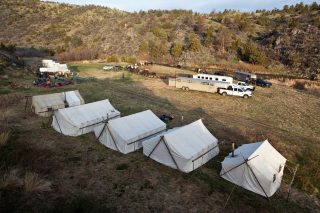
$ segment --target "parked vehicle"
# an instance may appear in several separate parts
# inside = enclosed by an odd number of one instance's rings
[[[230,86],[226,89],[222,89],[224,88],[219,89],[218,93],[224,96],[228,95],[237,96],[245,98],[251,97],[252,96],[252,92],[248,90],[246,91],[245,91],[241,88],[237,86]]]
[[[104,71],[109,71],[113,69],[114,67],[111,65],[105,65],[103,68]]]
[[[256,74],[251,73],[238,70],[237,70],[234,75],[235,79],[240,80],[238,81],[243,81],[248,83],[250,82],[254,82],[257,78]]]
[[[234,84],[242,88],[246,91],[247,90],[254,91],[255,90],[255,86],[250,85],[245,82],[241,82],[241,81],[237,83],[238,84]]]
[[[181,77],[177,77],[179,78],[169,78],[169,86],[171,86],[182,89],[187,91],[190,90],[200,91],[212,93],[216,93],[221,88],[226,88],[231,85],[231,84],[227,82],[223,82],[206,80],[191,78]]]
[[[196,74],[198,75],[193,75],[193,78],[196,79],[208,80],[212,81],[221,82],[233,83],[233,78],[231,77],[218,75],[202,74]]]
[[[256,81],[256,85],[259,86],[264,87],[268,87],[268,88],[272,86],[272,83],[267,81],[263,79],[257,79]]]

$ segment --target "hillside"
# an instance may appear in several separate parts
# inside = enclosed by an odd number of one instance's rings
[[[75,60],[101,58],[113,56],[110,60],[134,61],[136,59],[142,59],[166,63],[178,63],[193,66],[207,67],[214,64],[236,64],[242,61],[249,63],[262,65],[262,69],[266,68],[275,72],[290,72],[308,77],[312,73],[320,73],[317,64],[320,58],[319,50],[320,6],[316,3],[309,5],[298,4],[294,6],[285,6],[283,10],[259,11],[252,13],[243,13],[227,10],[218,13],[202,14],[182,10],[166,11],[153,11],[134,13],[130,13],[104,7],[94,6],[81,6],[26,0],[22,1],[12,0],[5,0],[0,2],[0,41],[6,44],[15,44],[21,47],[30,47],[52,49],[61,60]]]

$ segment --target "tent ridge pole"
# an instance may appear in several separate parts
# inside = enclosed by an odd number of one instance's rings
[[[235,169],[249,161],[255,158],[256,157],[260,156],[258,155],[250,159],[245,159],[244,162],[234,167],[220,175],[221,176],[222,176],[231,171]]]
[[[210,152],[214,149],[218,147],[220,145],[218,144],[206,152],[204,153],[200,156],[193,160],[193,162],[197,160]]]
[[[130,145],[138,142],[145,139],[150,137],[151,139],[151,137],[156,135],[162,132],[166,131],[167,130],[163,130],[159,131],[155,133],[154,133],[151,135],[149,135],[145,137],[129,143],[127,144]]]

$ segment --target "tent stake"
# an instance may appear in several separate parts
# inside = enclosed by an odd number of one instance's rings
[[[293,176],[291,181],[289,185],[287,198],[287,202],[288,202],[290,197],[292,185],[296,175],[297,169],[298,171],[299,164],[297,164],[294,170]]]
[[[235,143],[233,141],[232,146],[232,157],[234,157],[234,155]]]

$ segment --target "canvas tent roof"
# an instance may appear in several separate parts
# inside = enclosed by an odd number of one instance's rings
[[[120,112],[115,109],[108,100],[103,100],[96,102],[87,104],[73,107],[69,108],[61,109],[55,112],[52,125],[55,130],[63,134],[71,136],[76,136],[84,134],[93,131],[95,127],[106,121],[120,116]]]
[[[60,109],[65,108],[67,103],[67,107],[75,106],[79,105],[84,104],[84,101],[80,94],[78,90],[75,91],[70,91],[59,93],[48,94],[42,95],[33,96],[32,99],[32,107],[35,113],[41,116],[49,116],[53,113],[51,112]]]
[[[136,150],[142,147],[142,141],[146,139],[151,136],[153,136],[162,132],[166,129],[166,124],[159,119],[150,109],[145,111],[141,112],[124,117],[116,119],[111,120],[107,123],[96,128],[95,133],[101,143],[112,149],[119,151],[125,154]]]
[[[250,144],[246,144],[241,146],[234,151],[235,155],[236,156],[232,157],[231,153],[226,157],[222,163],[222,169],[220,175],[225,179],[246,189],[254,192],[263,196],[268,197],[272,196],[280,186],[283,174],[283,170],[286,162],[286,159],[266,140],[264,141]]]
[[[159,136],[155,137],[156,139],[152,138],[144,142],[143,143],[143,150],[144,154],[148,156],[161,163],[184,172],[190,172],[204,164],[215,156],[219,153],[218,141],[208,130],[204,125],[200,119],[188,125],[178,128],[172,130],[165,133],[159,139]]]

